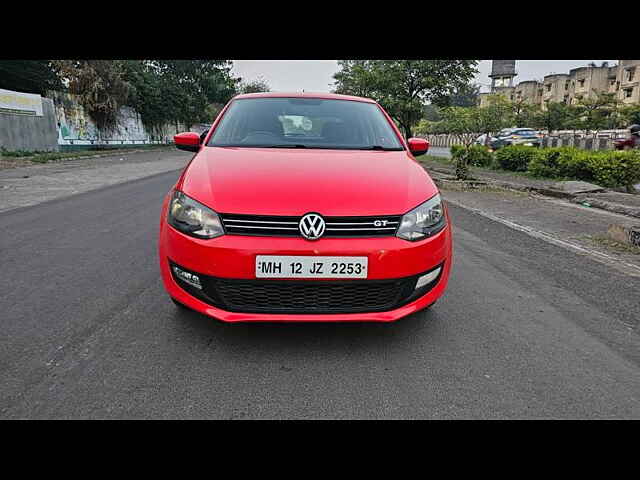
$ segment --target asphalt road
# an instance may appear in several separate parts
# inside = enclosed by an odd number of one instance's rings
[[[175,307],[162,289],[157,262],[156,238],[161,200],[179,174],[171,172],[0,214],[0,293],[0,418],[640,418],[640,338],[638,326],[640,280],[453,206],[451,210],[455,234],[455,263],[447,294],[430,311],[418,313],[393,324],[276,324],[228,325]]]

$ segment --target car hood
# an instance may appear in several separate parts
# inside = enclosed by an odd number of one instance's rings
[[[377,151],[306,149],[203,147],[193,159],[177,185],[185,194],[221,213],[280,215],[301,215],[311,211],[328,216],[392,215],[405,213],[437,193],[437,188],[423,168],[405,151]]]

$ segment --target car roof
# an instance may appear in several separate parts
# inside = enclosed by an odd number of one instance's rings
[[[368,103],[377,103],[373,100],[368,98],[355,96],[320,92],[262,92],[258,93],[240,94],[232,99],[265,98],[301,98],[324,99],[341,100],[356,101]]]

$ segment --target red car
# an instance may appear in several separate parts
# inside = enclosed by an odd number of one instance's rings
[[[299,93],[262,93],[235,96],[220,114],[203,140],[193,132],[175,135],[176,147],[196,153],[163,203],[160,223],[159,258],[164,287],[175,303],[224,321],[393,321],[434,304],[446,289],[452,260],[451,228],[448,213],[435,184],[413,157],[427,152],[429,143],[416,137],[406,142],[387,113],[374,100],[343,95]]]

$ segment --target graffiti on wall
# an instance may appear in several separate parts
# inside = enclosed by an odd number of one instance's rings
[[[100,134],[94,123],[73,94],[52,91],[48,93],[47,97],[52,99],[54,103],[58,135],[58,145],[64,145],[98,143],[141,143],[166,142],[172,140],[172,136],[185,130],[178,125],[167,125],[158,132],[152,134],[146,130],[138,114],[132,108],[125,106],[120,109],[118,116],[116,129],[112,132]]]

